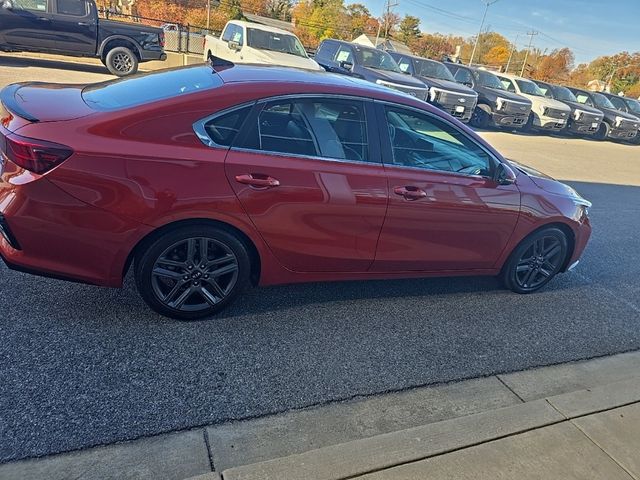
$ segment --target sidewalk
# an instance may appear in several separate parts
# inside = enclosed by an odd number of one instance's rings
[[[626,354],[502,375],[357,399],[256,419],[200,428],[38,459],[32,459],[0,465],[0,479],[177,479],[195,477],[201,480],[219,478],[220,471],[224,480],[337,480],[357,478],[397,480],[422,479],[555,479],[640,479],[640,352]]]

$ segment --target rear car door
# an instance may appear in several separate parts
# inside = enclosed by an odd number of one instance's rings
[[[380,122],[380,134],[383,144],[383,161],[389,182],[390,200],[386,219],[380,238],[373,271],[430,271],[483,270],[492,268],[505,248],[517,222],[520,208],[520,193],[516,185],[499,185],[492,177],[498,162],[492,154],[458,127],[438,116],[419,110],[391,104],[376,103]]]
[[[96,51],[98,20],[96,11],[93,3],[85,0],[55,0],[55,13],[53,16],[53,28],[57,34],[56,39],[56,48],[61,51],[79,54],[94,54]]]
[[[243,132],[228,153],[225,164],[227,177],[245,210],[273,253],[286,268],[299,272],[365,272],[372,265],[388,202],[387,183],[376,142],[373,103],[366,99],[338,97],[297,97],[260,102],[243,128]]]
[[[22,49],[44,51],[52,51],[56,50],[55,37],[52,21],[52,0],[31,0],[27,2],[21,1],[0,2],[0,43],[10,48],[18,50]]]

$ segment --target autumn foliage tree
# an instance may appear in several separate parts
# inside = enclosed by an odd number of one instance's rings
[[[556,82],[564,82],[568,79],[571,72],[574,68],[574,53],[568,48],[561,49],[552,51],[551,54],[543,56],[531,76],[538,80]]]

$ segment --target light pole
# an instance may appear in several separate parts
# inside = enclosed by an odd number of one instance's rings
[[[211,0],[206,0],[207,2],[207,29],[209,32],[210,28],[210,23],[211,5]]]
[[[524,73],[524,71],[526,67],[528,58],[533,41],[533,36],[538,35],[538,31],[531,31],[526,34],[530,36],[530,40],[522,67],[520,75],[522,77]]]
[[[519,34],[517,34],[513,45],[511,50],[509,58],[506,66],[505,73],[508,73],[512,58],[513,58],[513,55],[517,47],[517,43],[519,36]]]
[[[469,63],[469,66],[471,66],[477,49],[480,37],[482,33],[489,6],[490,6],[500,0],[483,0],[485,4],[485,8],[481,23],[479,32],[474,45]]]

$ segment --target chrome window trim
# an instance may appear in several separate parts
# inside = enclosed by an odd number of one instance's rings
[[[386,100],[375,100],[376,103],[393,106],[392,107],[408,109],[446,123],[462,134],[465,138],[473,143],[489,156],[489,158],[495,162],[494,168],[503,163],[495,155],[457,126],[443,118],[433,113],[415,107],[388,101]],[[493,180],[492,176],[475,175],[456,172],[451,172],[444,170],[433,170],[420,167],[402,166],[404,165],[385,164],[383,159],[383,165],[387,165],[391,167],[427,172],[438,173],[444,175],[450,175],[474,178],[479,179],[486,179]]]
[[[363,161],[332,158],[289,153],[278,152],[265,150],[260,150],[241,147],[231,147],[230,150],[240,152],[260,154],[288,158],[294,158],[314,160],[331,162],[353,164],[378,166],[382,167],[384,165],[380,162],[368,161]]]
[[[248,107],[253,107],[257,102],[253,99],[252,101],[226,108],[199,120],[195,122],[192,126],[194,133],[203,144],[211,148],[216,148],[228,150],[231,146],[220,145],[213,141],[206,131],[205,126],[207,123],[217,118],[241,109]]]

